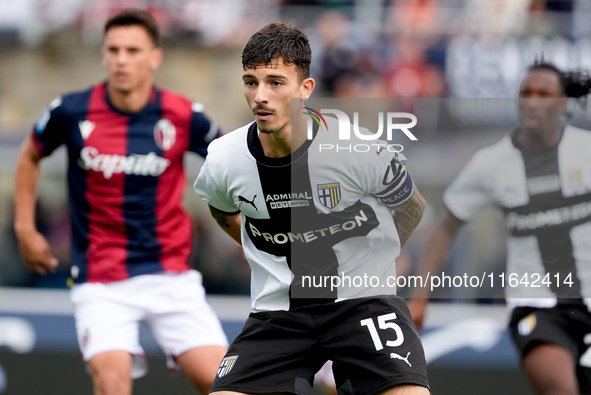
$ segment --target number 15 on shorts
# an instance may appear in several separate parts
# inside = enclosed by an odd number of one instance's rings
[[[377,316],[377,329],[373,318],[364,319],[360,321],[361,326],[366,326],[368,330],[374,345],[377,351],[383,350],[384,346],[378,332],[378,328],[381,330],[390,330],[394,332],[389,334],[394,338],[386,341],[386,346],[391,347],[396,347],[401,345],[404,341],[404,336],[401,327],[397,324],[391,321],[397,318],[396,312]]]

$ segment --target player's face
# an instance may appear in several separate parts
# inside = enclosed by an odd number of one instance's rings
[[[244,93],[249,106],[254,114],[255,120],[260,131],[268,134],[290,130],[290,123],[292,114],[291,107],[291,100],[295,98],[306,100],[310,95],[315,84],[310,77],[300,82],[295,64],[286,65],[281,57],[266,65],[258,65],[254,68],[248,68],[243,73]]]
[[[113,27],[106,33],[102,50],[102,63],[109,76],[109,86],[116,92],[128,94],[142,87],[151,85],[153,72],[159,67],[162,57],[162,52],[160,48],[155,47],[147,31],[142,26],[133,25]]]
[[[559,76],[555,72],[548,70],[539,69],[531,71],[527,74],[522,82],[519,93],[519,103],[520,119],[525,132],[531,134],[539,134],[543,133],[547,130],[555,131],[557,126],[561,123],[560,115],[566,111],[566,99],[561,85]]]

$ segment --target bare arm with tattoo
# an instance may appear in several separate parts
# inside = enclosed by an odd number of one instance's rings
[[[420,194],[415,184],[411,198],[402,204],[393,208],[392,210],[395,214],[394,219],[402,247],[407,242],[410,236],[419,223],[423,215],[426,203],[424,198]]]
[[[231,237],[239,244],[241,245],[241,214],[230,215],[217,209],[213,206],[209,205],[210,212],[212,216],[216,221],[219,226]]]

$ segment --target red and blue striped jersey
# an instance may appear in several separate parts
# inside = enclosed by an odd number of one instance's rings
[[[143,274],[159,272],[181,272],[189,269],[188,263],[192,242],[192,221],[181,204],[186,182],[183,164],[183,153],[190,151],[206,156],[208,143],[220,135],[220,129],[203,114],[203,106],[164,89],[153,88],[149,103],[138,113],[127,113],[115,108],[109,100],[106,81],[85,91],[68,94],[57,98],[51,103],[36,124],[32,133],[34,143],[41,156],[50,155],[59,145],[66,144],[68,156],[68,189],[72,223],[72,276],[76,282],[112,282]]]

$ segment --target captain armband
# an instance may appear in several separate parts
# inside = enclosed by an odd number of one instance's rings
[[[378,199],[384,204],[388,206],[397,206],[407,201],[412,196],[414,188],[414,184],[410,174],[407,173],[404,181],[398,186],[393,190],[387,190],[385,194],[377,194]]]

